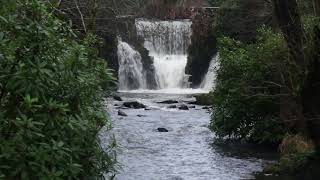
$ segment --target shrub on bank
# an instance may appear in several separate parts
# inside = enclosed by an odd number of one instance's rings
[[[68,24],[58,19],[45,1],[35,0],[17,0],[15,1],[1,1],[0,14],[0,141],[0,178],[9,179],[89,179],[102,176],[103,172],[113,172],[115,162],[111,146],[108,154],[104,153],[99,144],[97,137],[100,128],[108,123],[102,100],[107,93],[113,79],[111,74],[104,60],[98,58],[95,46],[97,41],[94,36],[89,35],[83,40],[79,39],[71,29]]]
[[[268,29],[264,28],[259,31],[260,34],[256,43],[250,44],[244,44],[229,38],[223,38],[219,40],[220,67],[217,73],[216,87],[213,93],[213,112],[211,124],[211,128],[218,136],[239,139],[261,143],[278,143],[282,139],[286,132],[284,123],[279,120],[279,104],[281,95],[280,93],[281,79],[279,79],[281,72],[281,60],[286,58],[286,53],[285,42],[281,34],[277,34]]]

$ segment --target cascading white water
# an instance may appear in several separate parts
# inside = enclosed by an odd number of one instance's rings
[[[209,66],[208,71],[202,82],[200,86],[202,89],[210,91],[214,89],[216,77],[216,71],[219,66],[219,53],[212,58],[212,59]]]
[[[191,21],[187,20],[179,21],[155,21],[140,19],[136,19],[136,26],[138,35],[144,38],[145,42],[144,44],[145,48],[149,50],[149,55],[154,58],[154,66],[159,86],[159,90],[160,89],[189,88],[188,75],[185,74],[185,70],[187,62],[187,50],[191,42]]]
[[[144,75],[143,70],[142,58],[140,54],[136,51],[128,44],[119,40],[118,41],[118,50],[117,52],[119,64],[119,70],[118,74],[119,78],[119,88],[120,90],[141,89],[146,89],[146,79]]]
[[[200,86],[199,89],[189,89],[189,75],[185,74],[185,70],[187,63],[187,52],[188,48],[191,43],[191,27],[192,23],[190,20],[168,21],[157,21],[142,19],[136,19],[136,23],[137,35],[144,39],[144,46],[149,52],[149,54],[154,60],[153,64],[155,72],[155,80],[159,90],[148,90],[147,75],[143,65],[143,60],[139,52],[135,50],[128,44],[119,40],[118,47],[119,69],[119,90],[122,91],[138,92],[157,93],[204,93],[213,90],[216,76],[216,69],[218,65],[218,55],[212,58],[209,69]]]

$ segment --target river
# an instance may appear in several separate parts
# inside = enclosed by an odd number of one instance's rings
[[[106,129],[101,132],[102,145],[107,146],[111,132],[115,135],[119,146],[118,158],[121,168],[115,180],[223,180],[254,179],[254,172],[260,172],[266,164],[270,163],[270,154],[265,151],[254,151],[250,148],[221,147],[215,144],[215,137],[208,127],[210,120],[210,111],[201,106],[197,106],[189,105],[189,110],[170,109],[168,104],[157,103],[166,100],[175,100],[179,101],[178,105],[194,101],[193,95],[182,94],[178,95],[170,94],[144,93],[120,93],[121,97],[126,101],[138,101],[148,106],[150,110],[140,109],[120,109],[129,116],[123,117],[118,115],[119,106],[122,102],[111,100],[108,101],[108,111],[113,122],[113,130],[109,133]],[[170,132],[158,132],[157,128],[166,128]]]

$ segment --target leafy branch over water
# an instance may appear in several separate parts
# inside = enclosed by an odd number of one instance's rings
[[[114,172],[114,165],[116,161],[113,156],[112,148],[107,152],[111,153],[106,155],[100,147],[97,137],[100,127],[110,123],[104,110],[103,97],[107,95],[114,80],[105,60],[98,58],[96,47],[97,41],[96,37],[89,34],[83,39],[78,38],[67,23],[63,22],[54,15],[51,8],[45,2],[37,0],[18,0],[16,1],[1,1],[0,16],[0,137],[0,177],[7,179],[85,179],[102,176],[104,172]]]

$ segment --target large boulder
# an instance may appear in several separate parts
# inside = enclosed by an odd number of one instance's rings
[[[125,102],[124,101],[123,106],[128,108],[139,109],[145,108],[147,107],[143,104],[137,101],[133,101],[129,102]]]

